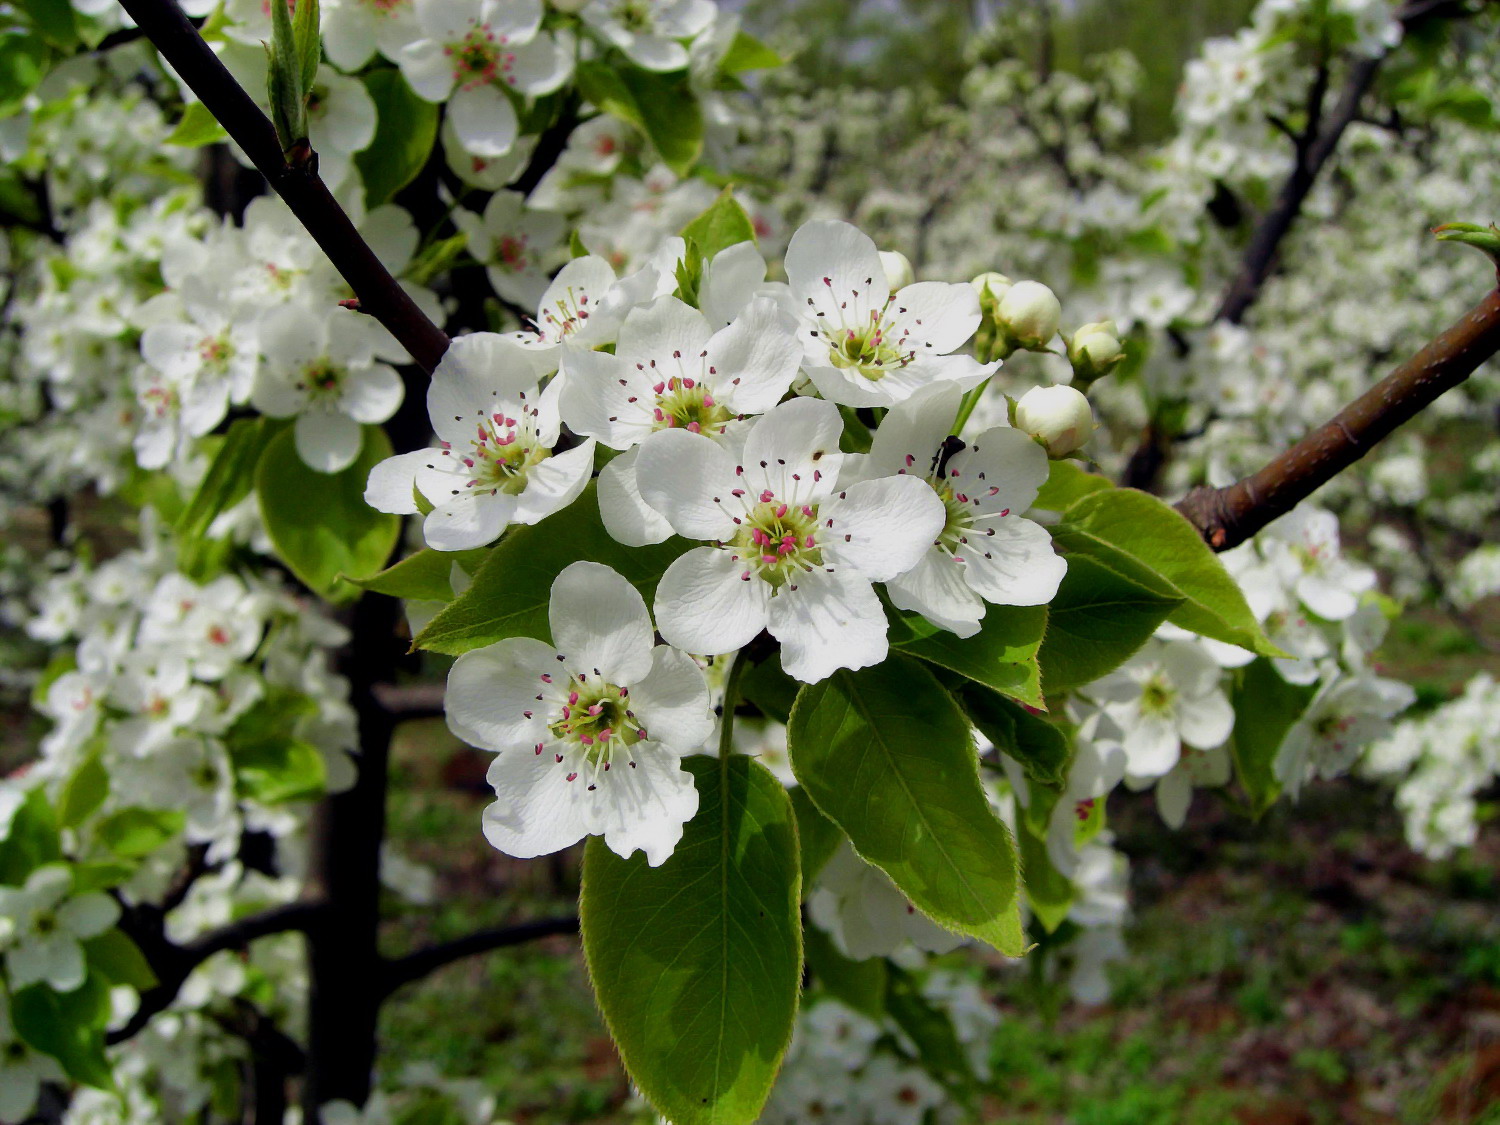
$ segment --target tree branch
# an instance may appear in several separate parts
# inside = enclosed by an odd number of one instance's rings
[[[1369,452],[1378,442],[1469,376],[1478,366],[1500,351],[1500,289],[1496,289],[1442,334],[1329,421],[1250,476],[1223,488],[1197,487],[1175,506],[1217,551],[1225,551],[1245,541]]]
[[[455,940],[426,947],[406,956],[387,962],[379,986],[381,997],[387,996],[404,985],[421,979],[436,970],[460,959],[550,936],[574,934],[579,931],[579,919],[575,916],[536,920],[511,926],[478,931]]]
[[[196,967],[217,953],[246,946],[258,938],[293,931],[305,931],[311,929],[325,909],[318,901],[295,901],[245,917],[179,946],[158,934],[140,932],[138,927],[126,926],[127,933],[140,944],[158,981],[156,985],[142,993],[139,1007],[125,1026],[109,1033],[107,1043],[114,1044],[129,1039],[142,1030],[152,1017],[171,1004],[186,979]]]
[[[443,683],[422,683],[405,685],[380,684],[374,686],[373,694],[376,700],[395,720],[400,721],[422,718],[440,717],[445,714],[443,703],[446,687]]]
[[[289,165],[270,121],[209,48],[174,0],[120,0],[121,7],[135,19],[139,28],[255,164],[356,293],[361,311],[376,317],[408,351],[417,363],[430,374],[450,343],[446,333],[420,310],[374,253],[316,173],[314,161]]]

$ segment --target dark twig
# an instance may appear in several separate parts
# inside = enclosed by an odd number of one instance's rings
[[[141,994],[139,1007],[125,1026],[109,1033],[106,1042],[113,1044],[129,1039],[142,1030],[151,1018],[171,1004],[186,979],[196,967],[217,953],[243,947],[260,938],[286,932],[305,931],[312,927],[323,912],[323,904],[313,901],[296,901],[245,917],[179,946],[157,934],[143,933],[131,926],[123,926],[141,946],[158,980],[157,984]]]
[[[1233,548],[1294,507],[1371,450],[1382,439],[1469,376],[1481,364],[1500,351],[1500,291],[1493,290],[1456,323],[1325,424],[1250,476],[1224,488],[1197,487],[1176,506],[1217,552]]]
[[[450,342],[443,330],[427,318],[381,262],[315,172],[315,161],[299,159],[295,167],[289,164],[271,122],[218,59],[173,0],[120,0],[121,5],[136,21],[140,29],[261,171],[359,297],[361,310],[375,316],[408,351],[419,366],[431,373]]]
[[[375,699],[395,720],[400,721],[422,718],[438,717],[444,714],[443,702],[446,686],[440,682],[405,685],[379,684],[372,689]]]
[[[433,945],[387,963],[379,985],[381,997],[388,995],[404,985],[421,979],[434,971],[460,959],[550,936],[576,934],[579,929],[579,919],[574,916],[538,920],[510,926],[479,931],[452,941]]]

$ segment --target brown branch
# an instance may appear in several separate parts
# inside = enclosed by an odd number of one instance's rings
[[[443,703],[445,691],[444,683],[423,683],[406,685],[378,684],[373,687],[374,698],[397,722],[421,718],[442,717],[445,713]]]
[[[579,929],[579,920],[575,915],[533,921],[510,926],[479,931],[455,940],[426,947],[406,956],[387,962],[378,987],[383,998],[404,985],[421,979],[436,970],[460,959],[550,936],[576,934]]]
[[[1500,289],[1496,289],[1442,334],[1329,421],[1250,476],[1223,488],[1198,487],[1175,506],[1217,551],[1228,550],[1249,538],[1369,452],[1378,442],[1469,376],[1478,366],[1500,351]]]
[[[139,28],[255,164],[356,293],[362,311],[375,316],[408,351],[418,365],[431,373],[450,343],[445,331],[428,319],[374,253],[316,173],[314,160],[298,160],[296,166],[289,164],[270,121],[219,60],[173,0],[120,0],[121,7],[135,19]]]
[[[186,979],[196,967],[217,953],[242,947],[259,938],[276,934],[311,929],[323,912],[323,905],[315,901],[298,901],[279,906],[242,918],[179,946],[156,933],[142,933],[137,927],[126,924],[121,927],[140,944],[159,983],[142,993],[137,1010],[123,1027],[109,1033],[106,1042],[113,1044],[129,1039],[145,1027],[149,1020],[172,1003]]]

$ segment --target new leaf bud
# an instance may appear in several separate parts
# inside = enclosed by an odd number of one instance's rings
[[[1022,281],[1011,286],[1000,299],[997,316],[1001,330],[1019,347],[1034,350],[1044,349],[1058,331],[1061,318],[1061,306],[1057,298],[1046,285],[1033,281]]]
[[[915,279],[913,267],[905,255],[897,251],[879,251],[879,256],[890,291],[895,292],[914,283]]]
[[[1070,386],[1057,385],[1034,388],[1026,392],[1015,405],[1014,426],[1036,438],[1046,449],[1049,457],[1056,459],[1066,456],[1083,446],[1090,438],[1095,427],[1091,406],[1085,396]]]

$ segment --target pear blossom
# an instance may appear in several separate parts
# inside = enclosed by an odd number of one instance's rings
[[[1335,675],[1322,685],[1305,711],[1287,733],[1274,761],[1274,773],[1290,796],[1295,798],[1308,779],[1334,777],[1350,769],[1364,747],[1389,732],[1392,718],[1412,705],[1416,697],[1411,685],[1367,674],[1350,676]]]
[[[1337,516],[1324,509],[1303,505],[1272,523],[1259,538],[1259,546],[1306,607],[1325,620],[1337,621],[1351,616],[1358,607],[1358,595],[1374,587],[1375,576],[1372,570],[1344,558],[1340,550]]]
[[[294,435],[297,452],[305,463],[320,472],[336,473],[352,464],[358,456],[363,438],[361,425],[385,422],[400,405],[404,392],[400,377],[392,367],[374,360],[369,337],[348,322],[349,313],[335,308],[322,317],[292,304],[272,310],[264,319],[261,346],[267,362],[259,370],[252,393],[252,403],[271,418],[295,416]]]
[[[513,338],[487,332],[455,338],[434,372],[428,393],[428,411],[441,446],[391,457],[372,468],[364,498],[380,511],[412,515],[419,510],[414,489],[435,506],[424,519],[423,533],[428,545],[438,550],[462,551],[494,541],[510,523],[532,524],[569,505],[586,486],[592,471],[594,444],[592,438],[565,452],[553,453],[560,437],[559,384],[555,379],[543,391],[537,384],[538,355],[519,346]]]
[[[1204,750],[1186,749],[1173,769],[1157,781],[1155,795],[1158,811],[1165,823],[1173,829],[1180,829],[1185,821],[1195,788],[1221,788],[1229,783],[1232,772],[1231,759],[1226,745]]]
[[[1009,605],[1039,605],[1052,600],[1066,570],[1066,562],[1054,552],[1048,531],[1024,516],[1049,474],[1046,453],[1022,431],[1005,427],[990,429],[965,445],[947,437],[963,391],[948,381],[921,388],[904,402],[892,407],[877,431],[862,470],[871,477],[912,476],[927,483],[944,506],[945,522],[916,566],[886,583],[894,605],[919,612],[935,623],[965,638],[978,632],[987,602]]]
[[[489,200],[481,217],[461,208],[454,210],[454,224],[465,234],[470,252],[486,266],[487,276],[496,293],[506,300],[525,306],[534,306],[550,284],[545,269],[561,242],[565,222],[561,215],[527,208],[524,195],[510,191],[496,191]]]
[[[581,561],[564,568],[552,585],[548,617],[556,647],[531,638],[513,637],[460,656],[450,672],[445,703],[450,728],[467,742],[498,753],[487,774],[498,798],[484,813],[484,833],[494,846],[512,856],[531,857],[557,851],[588,835],[603,835],[607,845],[624,858],[640,848],[654,867],[669,858],[699,802],[691,775],[681,767],[680,758],[697,750],[714,729],[706,680],[690,656],[666,645],[653,646],[653,629],[642,596],[620,574],[600,564]]]
[[[1127,759],[1128,775],[1143,779],[1163,776],[1178,762],[1182,743],[1198,749],[1211,749],[1225,742],[1234,724],[1234,712],[1220,686],[1220,669],[1210,656],[1194,641],[1152,641],[1118,669],[1084,689],[1121,731],[1120,741]]]
[[[342,70],[352,72],[360,70],[377,51],[389,59],[396,59],[400,48],[420,37],[413,0],[322,0],[321,8],[323,44],[329,59]]]
[[[607,41],[622,50],[631,61],[648,70],[667,72],[685,69],[690,61],[688,51],[681,41],[694,38],[702,33],[715,21],[716,8],[712,0],[590,0],[579,12],[585,24]]]
[[[506,88],[528,98],[557,91],[572,74],[574,44],[569,36],[540,31],[542,8],[540,0],[413,0],[420,34],[398,51],[395,60],[414,91],[428,102],[444,102],[464,149],[482,157],[499,157],[508,151],[519,136],[519,121]]]
[[[803,322],[804,369],[823,398],[853,406],[890,406],[910,396],[918,387],[934,381],[952,381],[965,390],[978,385],[997,370],[999,363],[980,364],[971,356],[951,354],[973,336],[981,321],[978,293],[969,285],[921,281],[892,292],[877,248],[869,237],[845,222],[817,220],[805,224],[791,237],[784,260],[795,309]]]
[[[743,437],[743,416],[768,411],[787,392],[797,372],[801,349],[788,322],[772,299],[758,297],[730,324],[714,333],[705,315],[670,295],[627,313],[613,353],[575,350],[563,357],[561,407],[570,429],[626,453],[607,464],[600,474],[600,511],[607,530],[619,541],[634,546],[665,540],[672,530],[665,519],[642,500],[637,482],[635,448],[656,433],[678,427],[733,446]]]
[[[962,935],[946,930],[918,912],[883,871],[859,858],[846,838],[825,864],[806,903],[810,919],[827,932],[841,953],[854,960],[890,955],[910,943],[925,951],[943,954],[959,947],[965,940]]]
[[[737,456],[707,437],[681,429],[660,430],[640,449],[636,476],[642,495],[682,536],[712,542],[681,555],[665,572],[656,591],[657,618],[663,637],[684,650],[710,655],[735,651],[765,628],[782,644],[782,666],[792,677],[814,683],[840,668],[859,668],[881,662],[888,652],[886,617],[871,583],[890,580],[914,566],[944,525],[944,507],[928,484],[914,477],[894,476],[839,487],[841,418],[831,402],[802,398],[780,404],[753,423]]]
[[[55,862],[34,869],[22,887],[0,887],[0,948],[4,953],[9,986],[13,991],[41,981],[60,992],[71,992],[84,982],[87,967],[79,940],[99,935],[114,924],[120,913],[118,905],[109,896],[99,892],[72,895],[73,877],[71,867]]]

